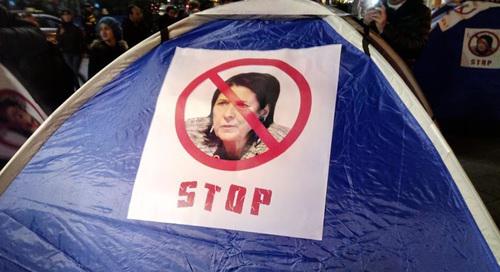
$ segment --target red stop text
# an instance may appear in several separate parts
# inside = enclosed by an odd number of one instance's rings
[[[224,189],[217,185],[209,183],[204,183],[204,186],[199,185],[198,181],[185,181],[180,183],[178,197],[177,206],[180,208],[194,207],[196,201],[204,201],[204,210],[211,212],[214,208],[213,204],[216,198],[224,197],[224,210],[238,214],[243,214],[244,204],[247,198],[247,193],[251,195],[251,204],[249,212],[250,214],[258,216],[262,206],[268,206],[271,204],[272,194],[272,190],[261,188],[256,188],[250,193],[246,187],[237,185],[231,184],[224,194],[220,192]],[[198,189],[203,187],[204,191],[198,190]]]

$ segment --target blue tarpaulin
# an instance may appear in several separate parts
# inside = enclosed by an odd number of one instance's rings
[[[0,197],[0,271],[207,271],[288,270],[305,271],[328,270],[351,271],[500,271],[496,260],[473,218],[451,175],[431,141],[370,57],[351,44],[320,18],[281,20],[264,19],[218,20],[203,25],[175,39],[164,42],[127,67],[65,121],[34,156]],[[305,48],[329,44],[342,44],[341,65],[330,162],[323,240],[319,241],[181,225],[128,220],[127,212],[136,174],[159,92],[176,47],[213,49],[266,50],[285,48]]]

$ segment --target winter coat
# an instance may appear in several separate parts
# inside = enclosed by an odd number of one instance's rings
[[[73,71],[65,63],[61,53],[56,46],[48,42],[45,36],[39,29],[20,19],[10,14],[4,9],[0,9],[0,62],[10,70],[14,76],[18,79],[47,114],[49,114],[65,101],[74,91]]]
[[[84,48],[84,40],[83,31],[76,26],[72,23],[62,23],[59,28],[57,33],[57,37],[58,45],[62,52],[72,54],[78,55],[82,53]]]
[[[207,143],[206,130],[211,126],[209,117],[200,117],[198,118],[191,118],[186,121],[186,129],[189,137],[199,150],[200,150],[209,156],[222,159],[227,159],[223,157],[225,153],[221,144]],[[259,139],[254,142],[245,150],[240,159],[248,159],[257,156],[266,152],[269,150],[265,143]],[[278,141],[284,140],[289,131],[289,129],[281,125],[272,122],[267,131]]]
[[[427,41],[430,30],[431,18],[430,10],[422,3],[418,0],[407,0],[399,9],[395,10],[388,7],[387,3],[385,3],[387,15],[387,23],[381,35],[402,58],[407,64],[412,65],[420,53]]]
[[[175,23],[179,21],[179,18],[175,17],[172,17],[167,14],[165,14],[160,17],[159,18],[157,23],[158,23],[159,30],[162,30]]]
[[[122,54],[128,49],[127,43],[124,41],[118,41],[114,47],[111,47],[101,40],[95,40],[91,45],[89,51],[89,59],[88,74],[88,78],[90,78],[115,59]]]
[[[122,24],[123,35],[123,39],[127,42],[127,44],[130,48],[134,46],[149,36],[150,32],[147,26],[144,22],[141,22],[137,24],[134,24],[129,18],[125,18]]]

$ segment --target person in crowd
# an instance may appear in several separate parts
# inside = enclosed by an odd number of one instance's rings
[[[37,27],[41,27],[40,26],[37,20],[33,15],[31,11],[25,11],[21,16],[22,19],[29,22],[35,26]]]
[[[192,0],[188,2],[188,14],[190,15],[199,12],[201,6],[199,2],[195,0]]]
[[[171,18],[173,20],[177,20],[178,16],[178,11],[176,7],[172,5],[166,8],[166,13],[170,19]]]
[[[72,70],[75,76],[75,86],[79,87],[78,79],[79,77],[79,69],[80,67],[82,54],[84,50],[84,44],[85,44],[82,30],[75,25],[73,21],[73,15],[70,10],[63,10],[61,13],[61,20],[62,22],[57,32],[57,37],[58,45],[63,55],[64,59],[68,65]]]
[[[97,18],[94,12],[93,6],[88,2],[84,4],[83,16],[85,36],[86,44],[88,45],[93,42],[93,41],[96,37],[95,28],[96,28]]]
[[[375,7],[368,10],[364,17],[364,22],[374,28],[382,37],[402,58],[410,67],[414,63],[427,41],[430,30],[431,18],[430,10],[419,0],[384,0],[381,5]]]
[[[100,14],[100,16],[105,17],[105,16],[109,16],[110,14],[110,13],[107,8],[102,8]]]
[[[158,21],[159,28],[160,30],[164,29],[170,25],[176,23],[179,19],[178,14],[179,16],[178,11],[176,7],[172,5],[169,5],[166,9],[166,10],[165,14],[160,17]]]
[[[134,46],[149,36],[150,33],[148,28],[144,21],[142,10],[138,6],[134,5],[130,5],[128,8],[128,17],[124,19],[122,24],[123,34],[123,38],[127,43],[130,48]]]
[[[23,20],[16,15],[9,13],[5,7],[0,6],[0,62],[18,79],[47,114],[51,113],[59,106],[73,93],[74,89],[73,73],[69,67],[65,62],[59,49],[53,44],[48,42],[44,34],[35,26],[29,22]]]
[[[100,38],[95,40],[91,45],[89,51],[89,56],[88,77],[90,78],[128,49],[127,43],[122,38],[122,30],[118,21],[111,17],[104,17],[97,23],[97,30]]]

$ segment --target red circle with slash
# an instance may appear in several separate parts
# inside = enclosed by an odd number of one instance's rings
[[[180,95],[176,104],[175,123],[177,135],[182,145],[191,156],[203,164],[216,169],[230,171],[235,171],[253,168],[261,165],[277,157],[287,150],[297,139],[302,132],[308,120],[311,110],[312,98],[310,86],[304,76],[296,69],[282,60],[262,58],[245,58],[231,61],[221,64],[203,73],[190,82]],[[196,88],[206,80],[211,80],[224,95],[233,103],[237,97],[231,89],[219,75],[220,72],[240,66],[270,66],[278,68],[290,77],[298,87],[300,98],[300,105],[298,117],[286,136],[279,142],[271,135],[259,120],[256,114],[249,112],[242,114],[249,125],[264,143],[269,147],[267,151],[254,157],[241,160],[224,160],[213,157],[200,150],[193,142],[190,138],[187,132],[185,122],[185,110],[187,99]]]
[[[500,40],[496,34],[490,31],[482,31],[475,33],[469,40],[468,45],[469,51],[473,54],[479,57],[487,57],[493,55],[499,49],[500,45]],[[484,55],[477,54],[477,50],[474,50],[472,42],[475,39],[479,39],[479,37],[485,35],[486,35],[492,38],[493,41],[491,45],[492,46],[491,50]]]

